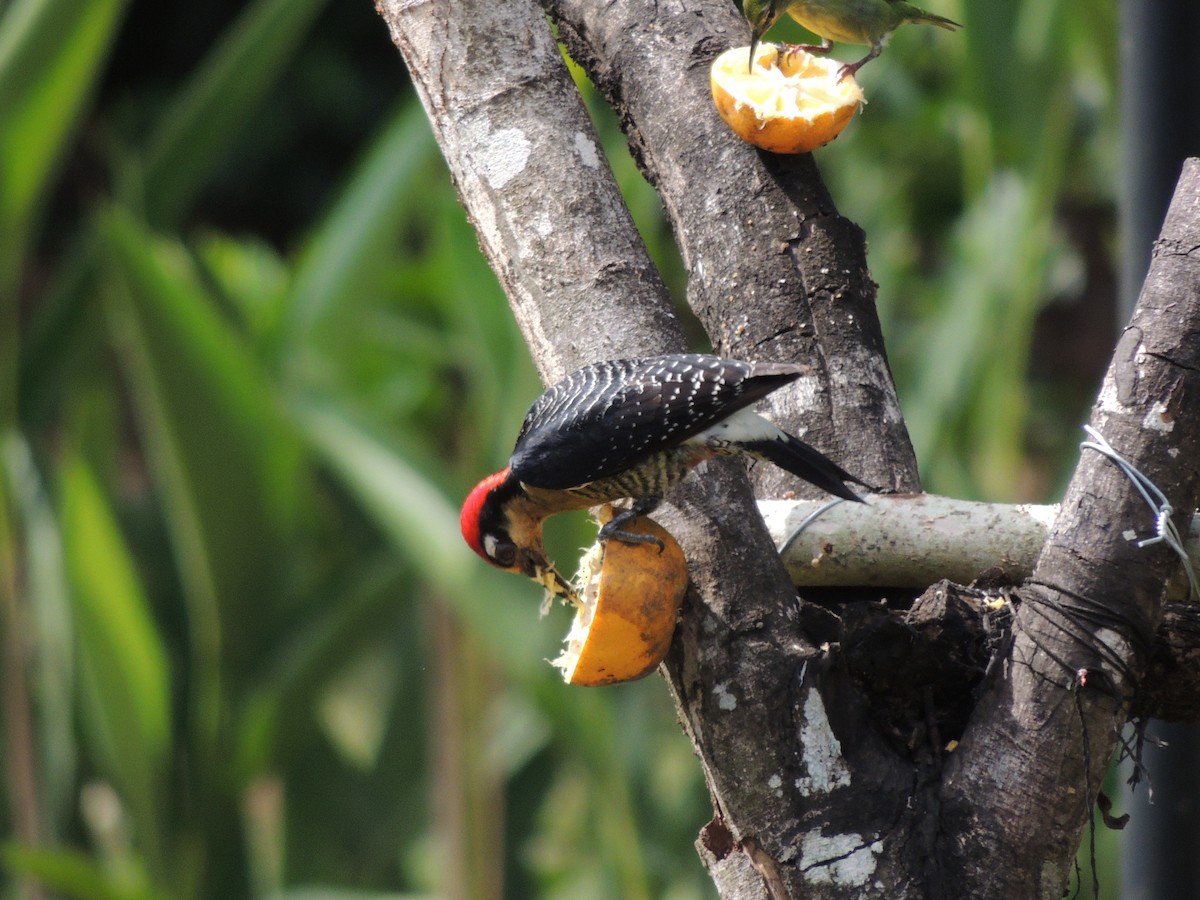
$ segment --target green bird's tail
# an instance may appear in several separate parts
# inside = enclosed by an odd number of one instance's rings
[[[950,31],[954,31],[964,26],[959,23],[942,16],[930,13],[913,6],[909,5],[909,10],[906,14],[905,19],[909,23],[934,25]]]

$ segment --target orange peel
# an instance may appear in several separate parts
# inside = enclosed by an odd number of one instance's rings
[[[798,49],[782,52],[777,44],[759,44],[748,72],[749,47],[732,48],[714,59],[710,74],[710,83],[715,104],[722,118],[738,136],[759,148],[782,154],[810,152],[834,139],[846,126],[865,101],[861,87],[853,76],[841,77],[842,63]]]
[[[563,672],[564,680],[573,685],[597,686],[639,679],[655,669],[670,647],[678,613],[688,582],[686,561],[677,541],[658,524],[644,516],[625,524],[624,530],[654,536],[663,542],[662,552],[655,543],[628,543],[616,538],[595,545],[581,562],[576,581],[582,604],[577,611],[562,654],[552,662]]]

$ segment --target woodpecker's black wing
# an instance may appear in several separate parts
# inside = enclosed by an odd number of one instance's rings
[[[509,463],[511,471],[521,482],[546,489],[568,489],[630,469],[651,455],[673,447],[799,377],[806,370],[796,365],[764,363],[754,364],[695,353],[600,362],[582,368],[551,387],[530,407]]]

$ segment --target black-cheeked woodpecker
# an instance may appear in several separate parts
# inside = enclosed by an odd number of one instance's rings
[[[746,456],[765,459],[828,492],[848,500],[860,500],[843,482],[864,484],[804,442],[783,431],[749,408],[754,402],[805,374],[806,367],[779,363],[751,363],[696,353],[599,362],[583,367],[548,389],[529,409],[507,467],[480,482],[467,497],[461,512],[461,530],[468,545],[490,564],[531,577],[555,593],[571,592],[546,558],[542,538],[543,521],[552,514],[627,498],[635,500],[631,508],[616,516],[600,530],[599,539],[646,540],[645,536],[622,531],[621,524],[655,509],[665,493],[699,463],[715,456]]]

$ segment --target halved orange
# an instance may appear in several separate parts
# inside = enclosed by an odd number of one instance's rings
[[[842,63],[797,49],[782,53],[775,44],[759,44],[749,69],[750,47],[733,48],[719,55],[711,67],[710,80],[714,100],[722,118],[738,136],[757,147],[777,153],[796,153],[809,152],[833,140],[846,126],[866,99],[853,74],[841,79]]]
[[[603,544],[597,543],[582,560],[576,579],[582,606],[578,608],[562,654],[552,662],[563,672],[564,680],[573,685],[596,686],[634,680],[650,673],[666,655],[672,639],[678,612],[688,584],[686,561],[677,541],[658,524],[644,516],[624,525],[627,531],[652,535],[663,542],[662,552],[654,543],[628,543],[615,538]]]

